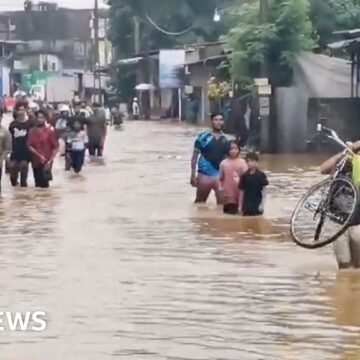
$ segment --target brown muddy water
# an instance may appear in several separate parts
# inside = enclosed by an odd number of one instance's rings
[[[321,159],[310,156],[265,156],[262,162],[271,182],[266,219],[248,220],[223,216],[211,200],[208,206],[195,207],[192,203],[195,191],[188,185],[192,145],[197,129],[176,124],[132,122],[126,124],[123,131],[110,131],[104,163],[88,164],[79,178],[62,171],[62,158],[55,166],[55,182],[50,190],[10,189],[7,178],[3,180],[4,189],[0,205],[0,311],[47,311],[48,328],[44,333],[0,333],[0,360],[105,360],[109,359],[160,360],[279,360],[360,359],[360,274],[356,272],[337,273],[331,247],[314,251],[300,249],[292,243],[288,235],[288,221],[295,203],[307,187],[319,180],[317,166]]]

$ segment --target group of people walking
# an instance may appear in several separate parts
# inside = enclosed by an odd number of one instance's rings
[[[211,117],[211,129],[200,134],[195,141],[191,165],[191,177],[190,181],[191,185],[197,189],[195,203],[205,203],[212,191],[214,191],[218,205],[223,205],[223,209],[224,213],[233,215],[238,214],[245,216],[258,216],[264,214],[264,207],[266,196],[266,188],[269,184],[266,174],[258,168],[259,156],[255,153],[247,153],[244,159],[241,155],[241,150],[238,141],[233,140],[229,141],[222,131],[224,124],[224,120],[222,114],[213,114]]]
[[[29,164],[31,163],[36,187],[47,188],[52,179],[52,168],[54,160],[59,151],[64,158],[64,166],[67,171],[73,169],[75,173],[81,172],[84,162],[86,149],[88,148],[90,156],[102,157],[107,127],[105,113],[98,104],[93,104],[92,108],[85,108],[79,103],[74,103],[71,110],[69,105],[61,105],[57,116],[51,116],[46,109],[34,108],[22,99],[16,103],[13,113],[13,119],[8,128],[2,124],[4,112],[0,108],[0,183],[2,174],[2,164],[6,163],[6,169],[10,176],[10,181],[12,186],[28,187]]]

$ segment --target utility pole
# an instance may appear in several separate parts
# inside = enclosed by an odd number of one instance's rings
[[[94,17],[93,21],[94,37],[94,66],[93,70],[94,82],[94,92],[96,89],[96,80],[99,79],[98,73],[97,71],[97,67],[99,64],[99,15],[98,0],[94,0]],[[100,103],[101,101],[101,96],[100,92],[98,96],[99,102]],[[99,87],[99,93],[100,91],[100,85]],[[96,99],[96,96],[94,96],[94,99]]]
[[[134,33],[134,53],[135,53],[137,57],[138,55],[141,51],[141,20],[139,16],[135,15],[134,17],[133,15]],[[141,68],[137,67],[136,74],[136,84],[138,84],[142,82],[142,73]]]
[[[135,54],[139,54],[141,50],[141,46],[140,27],[140,20],[139,16],[135,15],[133,18],[134,26],[134,50]]]
[[[271,94],[271,90],[270,93],[259,93],[259,105],[260,129],[260,143],[261,151],[265,152],[269,152],[271,150],[270,131],[270,109],[271,101],[270,103]],[[268,15],[269,7],[268,0],[260,0],[259,16],[260,20],[260,25],[265,25],[268,21]],[[264,56],[264,60],[261,66],[260,73],[260,77],[263,79],[269,79],[269,68],[266,56]],[[271,88],[271,84],[267,84]]]

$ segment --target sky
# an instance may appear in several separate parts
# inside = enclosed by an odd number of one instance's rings
[[[57,2],[59,6],[63,7],[76,8],[92,8],[94,5],[94,0],[50,0],[50,2]],[[23,8],[24,0],[0,0],[0,11],[18,10],[22,10]],[[99,3],[104,3],[104,1],[103,0],[99,0]],[[37,2],[39,1],[35,1],[33,2]]]

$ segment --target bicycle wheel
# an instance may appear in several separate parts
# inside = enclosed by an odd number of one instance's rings
[[[343,234],[349,226],[356,215],[359,202],[359,193],[356,187],[346,178],[340,177],[334,180],[332,179],[327,179],[315,185],[301,198],[294,211],[291,218],[290,230],[293,241],[300,246],[309,249],[319,248],[327,245],[333,242]]]

